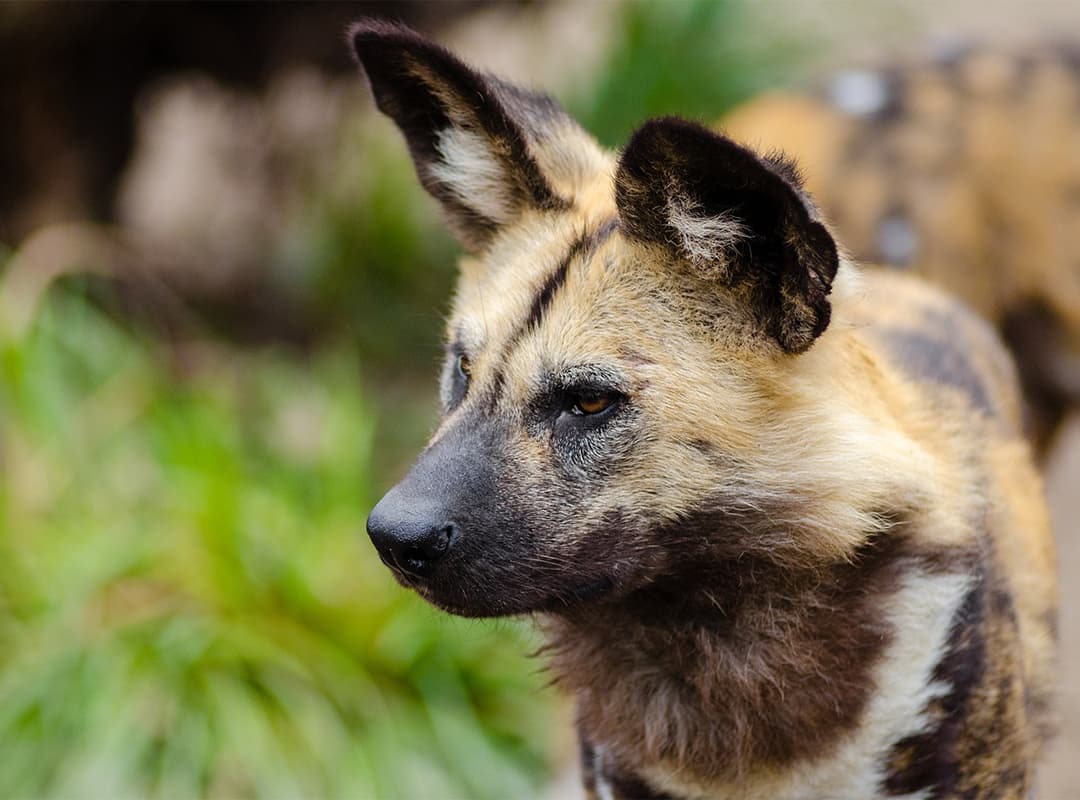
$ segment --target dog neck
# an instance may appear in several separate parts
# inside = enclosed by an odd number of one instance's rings
[[[858,723],[863,707],[874,689],[873,668],[893,634],[882,610],[912,557],[900,531],[876,535],[847,562],[819,568],[783,568],[756,557],[699,564],[689,573],[663,578],[621,599],[584,606],[547,619],[549,661],[557,683],[575,693],[582,735],[621,765],[658,766],[686,780],[701,783],[739,781],[762,769],[774,770],[802,759],[821,757]]]

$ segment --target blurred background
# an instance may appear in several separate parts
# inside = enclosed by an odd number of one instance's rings
[[[646,116],[672,112],[712,120],[766,88],[807,86],[833,69],[909,56],[948,42],[1080,37],[1080,8],[1071,2],[1017,3],[751,0],[499,4],[460,2],[133,4],[4,3],[0,17],[0,797],[176,797],[575,798],[571,714],[530,654],[540,643],[525,622],[470,622],[439,614],[394,584],[362,533],[366,512],[421,448],[435,416],[435,372],[456,254],[392,124],[378,115],[347,54],[342,32],[349,21],[369,13],[401,19],[441,40],[475,63],[552,92],[606,144],[616,146]],[[1067,756],[1080,746],[1080,625],[1068,578],[1080,571],[1080,425],[1074,417],[1052,442],[1046,464],[1065,577],[1063,735],[1044,777],[1046,798],[1080,797],[1080,767]]]

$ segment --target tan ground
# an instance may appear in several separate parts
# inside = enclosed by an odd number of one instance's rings
[[[1059,556],[1061,597],[1061,659],[1060,734],[1048,757],[1039,796],[1045,800],[1080,800],[1080,412],[1076,412],[1057,443],[1047,470],[1047,492],[1053,516]]]

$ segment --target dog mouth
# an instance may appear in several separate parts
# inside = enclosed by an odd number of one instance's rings
[[[429,577],[417,574],[391,558],[382,558],[383,563],[388,567],[399,584],[416,592],[426,601],[452,614],[463,616],[498,616],[533,613],[538,611],[555,613],[605,598],[617,587],[613,576],[605,575],[585,581],[574,586],[542,594],[532,603],[525,601],[518,608],[516,603],[505,604],[499,601],[499,587],[492,586],[488,601],[477,604],[465,602],[453,591],[445,591],[450,588],[431,581]]]

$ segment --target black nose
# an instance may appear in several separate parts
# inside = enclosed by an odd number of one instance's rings
[[[423,504],[405,502],[395,496],[395,491],[391,490],[373,509],[367,520],[367,531],[382,560],[390,566],[418,576],[426,576],[431,572],[435,564],[449,552],[458,538],[456,526],[433,509],[425,508]]]

